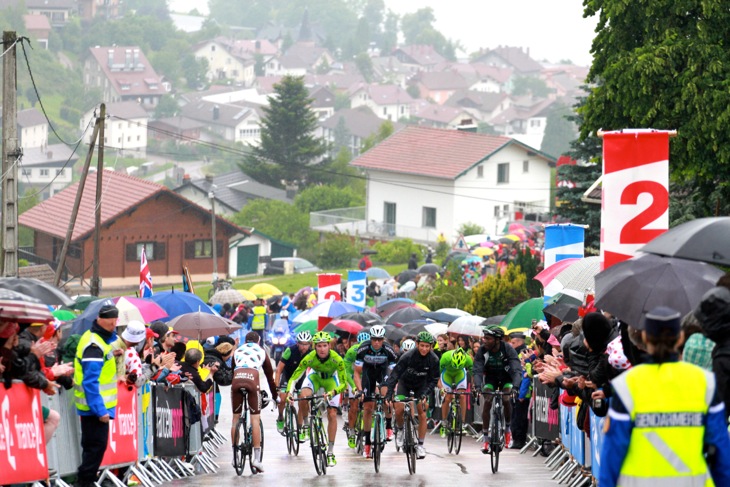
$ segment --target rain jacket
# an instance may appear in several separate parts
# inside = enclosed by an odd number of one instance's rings
[[[724,287],[716,287],[709,290],[704,296],[699,306],[694,312],[708,338],[715,341],[716,345],[712,353],[712,365],[716,378],[718,392],[725,405],[726,412],[730,404],[730,290]]]

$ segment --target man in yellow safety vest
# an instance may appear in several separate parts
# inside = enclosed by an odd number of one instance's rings
[[[254,306],[250,315],[249,316],[249,325],[251,330],[257,332],[261,338],[260,343],[264,345],[264,333],[268,320],[267,310],[263,303],[263,298],[257,298],[254,303]]]

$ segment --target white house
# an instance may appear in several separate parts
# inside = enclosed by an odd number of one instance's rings
[[[202,123],[204,129],[226,140],[234,142],[240,142],[244,144],[259,145],[261,129],[260,124],[262,115],[261,106],[243,101],[232,103],[217,103],[205,100],[198,100],[183,106],[181,110],[183,116]]]
[[[73,168],[79,157],[78,153],[74,153],[73,149],[63,144],[54,144],[28,149],[24,148],[23,158],[20,162],[18,181],[20,188],[19,193],[22,194],[29,190],[33,193],[37,192],[42,200],[48,199],[71,183]]]
[[[350,94],[351,106],[354,109],[360,106],[366,106],[370,108],[376,116],[384,120],[397,121],[401,119],[410,117],[411,104],[413,103],[413,99],[406,90],[397,85],[389,85],[361,84],[353,89]]]
[[[107,148],[118,150],[121,156],[141,158],[146,157],[147,139],[147,125],[149,118],[147,111],[138,103],[130,101],[112,103],[106,104],[106,114],[107,118],[105,122],[104,143]],[[93,130],[86,130],[90,123],[93,128],[93,120],[98,114],[98,107],[94,107],[85,113],[80,120],[80,130],[85,131],[85,142],[90,143]]]
[[[393,237],[409,238],[424,242],[435,242],[440,233],[453,239],[459,226],[468,222],[483,226],[488,233],[499,233],[506,220],[517,218],[536,219],[549,212],[550,203],[551,167],[556,163],[553,158],[516,140],[500,136],[492,136],[457,130],[448,130],[419,127],[407,127],[352,161],[351,165],[363,170],[367,176],[366,224],[357,230],[361,233]]]
[[[48,124],[46,118],[40,111],[35,108],[17,111],[17,127],[19,139],[17,143],[25,150],[33,148],[42,148],[47,145],[48,139]],[[0,114],[3,112],[0,109]]]
[[[229,79],[240,85],[247,87],[252,86],[255,80],[255,52],[249,52],[235,42],[231,42],[224,38],[217,38],[212,40],[204,41],[195,48],[194,56],[199,59],[206,59],[208,66],[206,77],[211,81]]]

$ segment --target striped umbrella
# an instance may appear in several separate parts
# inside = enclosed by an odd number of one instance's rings
[[[19,323],[49,322],[54,320],[47,306],[37,299],[24,294],[6,289],[0,289],[0,319],[15,321]]]

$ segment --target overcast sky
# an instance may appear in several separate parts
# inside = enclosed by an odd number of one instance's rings
[[[581,0],[385,0],[386,7],[400,14],[414,12],[420,8],[430,6],[435,11],[436,26],[447,38],[458,39],[471,52],[481,47],[492,48],[502,45],[529,47],[531,57],[539,61],[545,59],[551,62],[568,59],[579,65],[589,66],[591,62],[590,48],[597,20],[595,16],[585,20],[582,16],[583,8]]]

